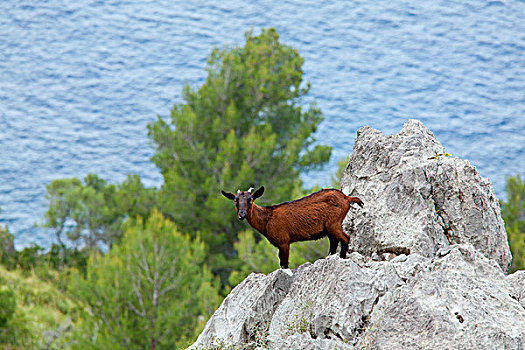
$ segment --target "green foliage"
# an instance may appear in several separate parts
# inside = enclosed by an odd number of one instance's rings
[[[251,272],[263,273],[267,274],[279,267],[279,261],[277,255],[277,248],[273,247],[264,237],[257,242],[254,235],[260,235],[252,230],[247,230],[239,233],[239,240],[233,245],[238,252],[239,258],[243,263],[239,271],[233,271],[229,278],[229,282],[231,286],[235,286],[244,280]]]
[[[49,268],[59,271],[72,267],[77,269],[84,273],[85,273],[87,265],[88,253],[86,250],[82,249],[72,248],[53,244],[49,250],[45,254],[43,258],[45,262]]]
[[[88,251],[70,247],[53,244],[48,251],[37,245],[33,245],[22,250],[3,255],[0,262],[9,270],[16,270],[26,276],[35,274],[42,279],[56,284],[61,290],[65,291],[66,287],[65,280],[70,268],[75,268],[85,274],[87,261]]]
[[[4,265],[14,264],[16,252],[14,246],[14,236],[9,232],[7,228],[0,226],[0,263]]]
[[[81,243],[90,251],[96,249],[99,243],[105,244],[108,248],[122,236],[122,223],[127,217],[147,216],[156,202],[156,189],[146,189],[137,175],[130,176],[120,185],[109,184],[103,179],[94,174],[88,174],[85,178],[83,183],[77,178],[55,180],[46,186],[46,198],[49,203],[49,208],[45,215],[46,221],[44,226],[55,229],[56,237],[59,244],[64,247],[61,234],[65,232],[71,241]]]
[[[343,176],[347,166],[348,165],[349,157],[344,157],[346,158],[342,158],[337,162],[338,167],[334,175],[332,175],[331,180],[331,187],[337,189],[341,189],[341,180]]]
[[[16,309],[16,296],[13,290],[5,286],[0,288],[0,327],[4,326],[12,317]]]
[[[315,105],[304,102],[310,86],[303,82],[302,59],[296,49],[280,43],[275,29],[268,29],[257,35],[247,32],[245,45],[213,50],[208,60],[206,82],[196,90],[186,85],[183,92],[183,102],[174,105],[170,117],[148,124],[148,132],[156,150],[152,159],[162,172],[164,183],[160,190],[145,187],[138,176],[129,176],[122,184],[111,184],[91,173],[82,180],[76,178],[56,180],[46,186],[46,198],[49,203],[44,225],[55,230],[57,243],[47,252],[35,245],[14,254],[4,254],[11,267],[21,269],[27,276],[38,276],[57,285],[77,301],[76,307],[57,301],[55,307],[68,315],[75,309],[74,330],[61,319],[50,326],[59,335],[45,342],[63,344],[62,339],[74,339],[70,346],[83,349],[96,348],[171,348],[186,345],[201,329],[220,301],[217,283],[206,266],[212,267],[225,285],[232,270],[236,271],[231,280],[234,285],[252,271],[269,272],[278,267],[277,251],[265,240],[247,230],[247,223],[237,221],[233,204],[220,195],[220,190],[234,191],[265,184],[266,192],[260,204],[272,204],[304,196],[300,173],[320,168],[330,159],[331,147],[317,145],[313,136],[324,116]],[[328,243],[324,241],[293,244],[289,261],[295,266],[327,255]],[[17,331],[9,333],[28,349],[42,343],[32,336],[42,334],[21,326],[25,322],[17,311],[12,321]],[[65,237],[83,250],[65,248]],[[190,235],[180,234],[171,220]],[[55,300],[54,293],[38,295],[38,300],[46,295]],[[19,302],[22,292],[15,290]]]
[[[30,271],[37,266],[42,265],[44,259],[43,254],[44,248],[34,244],[32,246],[24,248],[23,250],[16,253],[16,266],[20,268],[25,271]]]
[[[69,290],[81,304],[86,306],[89,314],[79,333],[78,348],[146,349],[151,347],[158,349],[171,349],[185,345],[199,333],[206,319],[213,313],[220,300],[217,292],[216,283],[210,271],[203,265],[206,252],[204,244],[198,239],[193,240],[177,231],[174,224],[154,210],[148,220],[144,221],[140,218],[128,222],[123,240],[103,257],[89,262],[86,278],[77,273],[72,278]]]
[[[0,349],[59,349],[72,340],[72,327],[78,320],[79,311],[66,295],[61,292],[51,283],[42,281],[34,274],[21,274],[19,270],[9,271],[0,265],[0,285],[10,287],[0,287],[2,291],[7,291],[7,304],[12,309],[16,305],[14,312],[6,312],[6,305],[0,305],[0,314],[11,313],[8,322],[0,326]],[[14,303],[11,296],[15,296]]]
[[[45,215],[47,227],[55,228],[58,243],[62,245],[61,234],[65,229],[69,239],[75,242],[81,242],[91,250],[96,248],[99,241],[109,247],[120,235],[120,225],[123,219],[116,210],[117,207],[115,201],[117,191],[115,185],[108,185],[105,180],[93,174],[88,174],[84,180],[84,185],[78,178],[56,180],[46,186],[46,198],[49,202],[49,208]],[[70,219],[71,224],[67,225]]]
[[[328,239],[324,238],[319,240],[313,241],[297,242],[291,245],[290,254],[290,263],[292,268],[299,266],[307,262],[314,262],[319,259],[324,258],[329,255],[329,243]]]
[[[164,178],[160,201],[162,212],[193,236],[199,233],[209,248],[209,260],[215,272],[222,272],[222,277],[227,276],[229,270],[240,262],[235,263],[236,253],[233,245],[237,238],[237,234],[247,227],[237,222],[232,204],[219,195],[221,188],[230,191],[245,189],[254,184],[266,185],[267,191],[262,201],[277,203],[301,195],[302,185],[299,173],[318,168],[329,160],[331,147],[315,145],[313,135],[323,118],[321,111],[314,105],[305,108],[304,96],[308,93],[309,85],[303,86],[302,71],[303,60],[295,48],[279,43],[279,37],[274,29],[263,30],[258,36],[248,31],[245,46],[222,50],[214,49],[208,60],[208,76],[205,83],[196,91],[186,85],[183,95],[184,102],[174,105],[169,121],[159,117],[157,121],[148,125],[149,135],[157,148],[153,160],[160,169]]]
[[[146,188],[142,183],[138,175],[128,175],[126,179],[118,186],[116,196],[116,202],[119,213],[127,218],[135,219],[138,217],[148,218],[154,207],[157,207],[157,192],[155,188]]]
[[[506,192],[507,202],[501,202],[502,216],[505,223],[505,227],[507,232],[510,247],[513,257],[512,266],[511,264],[510,272],[517,270],[521,270],[525,269],[525,182],[518,173],[515,177],[508,178],[506,184]]]
[[[14,250],[13,237],[6,229],[0,228],[0,241],[2,245],[0,249],[0,263],[5,266],[0,266],[0,349],[59,349],[71,340],[72,319],[77,319],[78,311],[64,293],[65,289],[64,278],[69,267],[74,266],[80,269],[85,268],[86,254],[76,249],[62,246],[54,245],[46,253],[42,247],[35,245],[19,251]],[[60,291],[57,287],[63,287]]]

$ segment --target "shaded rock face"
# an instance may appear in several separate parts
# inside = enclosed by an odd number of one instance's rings
[[[371,127],[359,128],[354,149],[341,182],[341,188],[345,194],[361,198],[365,204],[364,210],[351,209],[342,227],[351,235],[350,251],[357,251],[364,255],[376,253],[417,253],[431,258],[440,249],[453,244],[470,243],[486,256],[497,261],[505,271],[511,263],[511,255],[498,202],[491,183],[479,175],[475,167],[465,160],[435,155],[444,153],[443,147],[431,132],[419,121],[410,119],[399,133],[387,137]]]
[[[209,321],[191,349],[422,349],[525,349],[525,270],[506,276],[504,272],[512,260],[497,200],[490,182],[480,177],[475,168],[466,161],[435,156],[444,149],[430,131],[417,121],[410,120],[400,133],[388,137],[366,126],[359,130],[354,150],[342,181],[342,189],[346,194],[360,197],[365,203],[365,209],[352,208],[343,224],[346,231],[351,234],[350,251],[355,251],[345,260],[335,255],[299,266],[296,270],[277,270],[268,275],[253,273],[233,290]]]

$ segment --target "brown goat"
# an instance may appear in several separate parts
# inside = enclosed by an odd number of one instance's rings
[[[341,249],[340,254],[341,258],[346,258],[349,241],[349,236],[342,230],[342,223],[350,207],[350,203],[356,203],[362,207],[363,203],[359,198],[347,196],[338,189],[324,189],[299,199],[270,206],[261,207],[253,202],[264,193],[264,187],[260,187],[255,193],[251,193],[251,189],[247,191],[238,191],[236,195],[220,191],[225,197],[235,202],[238,218],[242,220],[247,219],[249,224],[267,238],[270,243],[279,249],[280,266],[288,269],[289,249],[290,244],[299,241],[316,240],[328,236],[330,243],[329,254],[335,254],[339,242],[341,242]]]

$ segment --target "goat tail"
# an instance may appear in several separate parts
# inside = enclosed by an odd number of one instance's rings
[[[351,203],[356,203],[361,207],[365,206],[364,205],[364,204],[361,200],[360,198],[356,197],[346,196],[346,199]]]

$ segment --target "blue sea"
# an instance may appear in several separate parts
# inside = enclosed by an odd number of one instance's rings
[[[525,173],[525,2],[517,0],[499,1],[404,1],[254,1],[78,1],[59,0],[37,1],[3,0],[0,4],[0,212],[0,223],[8,226],[18,248],[35,243],[48,246],[54,237],[53,232],[34,226],[43,223],[46,209],[45,185],[58,178],[82,177],[93,172],[114,183],[120,182],[129,174],[138,174],[147,186],[158,186],[163,182],[159,172],[150,159],[153,152],[145,126],[159,116],[168,117],[173,104],[180,102],[184,84],[198,88],[206,77],[206,59],[212,49],[244,44],[244,32],[252,28],[256,34],[263,27],[275,27],[281,35],[281,41],[298,49],[305,60],[304,77],[312,86],[306,103],[316,102],[326,117],[315,135],[318,142],[333,146],[332,160],[324,170],[302,175],[306,186],[328,184],[340,158],[347,157],[352,151],[357,129],[367,124],[387,134],[397,133],[409,118],[420,119],[437,137],[450,154],[471,161],[483,176],[491,180],[500,199],[504,197],[505,176]]]

